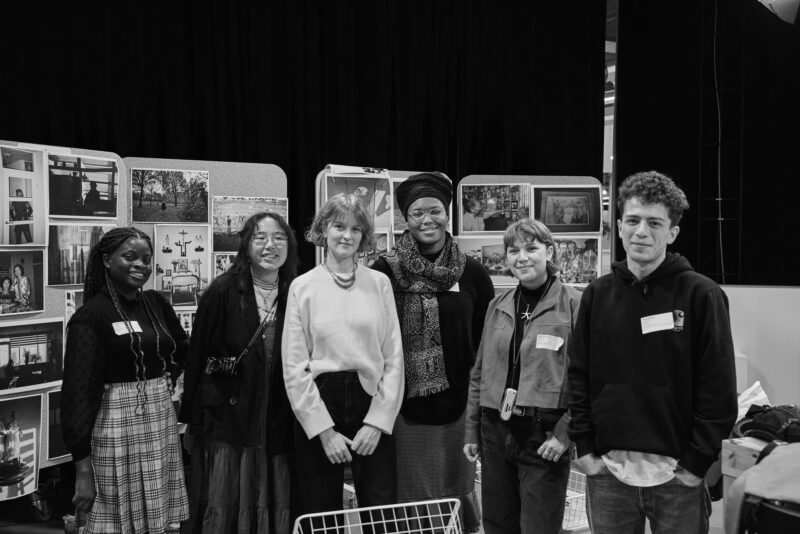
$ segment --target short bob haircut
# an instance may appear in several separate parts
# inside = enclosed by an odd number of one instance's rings
[[[545,224],[538,220],[530,218],[524,218],[512,223],[505,231],[503,238],[504,247],[506,251],[516,243],[520,242],[524,243],[538,241],[548,247],[552,247],[553,251],[551,259],[547,261],[548,272],[554,273],[559,271],[557,256],[557,249],[553,238],[549,230]]]
[[[316,213],[309,229],[305,235],[307,241],[319,247],[326,248],[327,244],[326,232],[331,222],[353,222],[363,228],[362,237],[356,253],[368,251],[374,248],[376,240],[374,233],[374,224],[366,208],[358,195],[340,193],[330,198]]]
[[[642,204],[649,205],[662,204],[667,209],[672,228],[679,223],[684,211],[690,207],[685,194],[674,182],[670,177],[656,171],[649,171],[636,173],[626,178],[618,190],[617,205],[619,217],[622,218],[627,201],[636,197]]]

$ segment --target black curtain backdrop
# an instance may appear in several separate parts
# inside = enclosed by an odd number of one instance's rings
[[[351,1],[319,2],[289,0],[280,2],[105,2],[92,10],[61,2],[44,7],[21,2],[3,6],[1,38],[3,57],[0,85],[0,139],[113,151],[123,157],[133,156],[275,163],[287,172],[291,223],[300,235],[314,214],[314,177],[328,162],[409,170],[441,170],[455,181],[474,173],[580,175],[602,176],[603,85],[605,2],[592,0],[575,2]],[[312,266],[312,249],[308,244],[301,251],[304,270]]]
[[[655,169],[671,175],[686,192],[691,206],[681,223],[681,233],[672,249],[686,256],[698,270],[721,282],[721,256],[725,262],[726,283],[757,285],[800,285],[800,271],[792,253],[800,193],[797,154],[800,149],[800,25],[792,26],[778,19],[756,0],[672,0],[665,2],[619,1],[616,138],[615,164],[618,181],[637,171]],[[716,218],[718,118],[714,87],[714,26],[716,9],[717,75],[722,123],[722,160],[723,235],[720,255]],[[625,254],[617,247],[618,258]]]

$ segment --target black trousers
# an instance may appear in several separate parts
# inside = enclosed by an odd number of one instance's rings
[[[300,425],[296,423],[295,436],[300,492],[304,513],[310,513],[341,510],[343,505],[344,464],[333,464],[328,460],[318,436],[309,440]],[[394,437],[383,433],[373,455],[363,456],[351,451],[352,460],[351,467],[359,507],[396,504],[396,465]],[[315,380],[321,396],[335,424],[334,429],[352,440],[360,428],[369,409],[372,398],[363,390],[356,372],[346,371],[322,374]]]

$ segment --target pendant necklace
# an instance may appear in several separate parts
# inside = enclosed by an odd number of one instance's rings
[[[548,290],[550,285],[551,280],[549,277],[547,283],[544,290],[535,304],[532,310],[530,305],[527,301],[522,294],[522,290],[521,286],[518,293],[517,304],[517,310],[520,315],[521,319],[526,322],[530,321],[533,317],[533,313],[538,305],[541,301]],[[521,304],[523,302],[525,303],[526,307],[524,312],[520,312]]]
[[[336,285],[343,289],[348,289],[354,285],[356,281],[356,271],[357,265],[354,261],[352,272],[350,276],[342,275],[334,272],[330,269],[326,263],[323,263],[324,268],[328,271]]]
[[[253,285],[256,292],[261,298],[263,304],[263,308],[260,306],[264,313],[269,313],[271,309],[275,306],[274,300],[272,306],[269,305],[269,299],[277,289],[279,285],[279,281],[277,279],[273,282],[265,282],[253,276]]]

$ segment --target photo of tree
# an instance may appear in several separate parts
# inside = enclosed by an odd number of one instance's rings
[[[150,169],[131,169],[132,191],[131,195],[132,211],[132,223],[170,223],[190,222],[209,223],[208,207],[208,187],[209,171]]]

